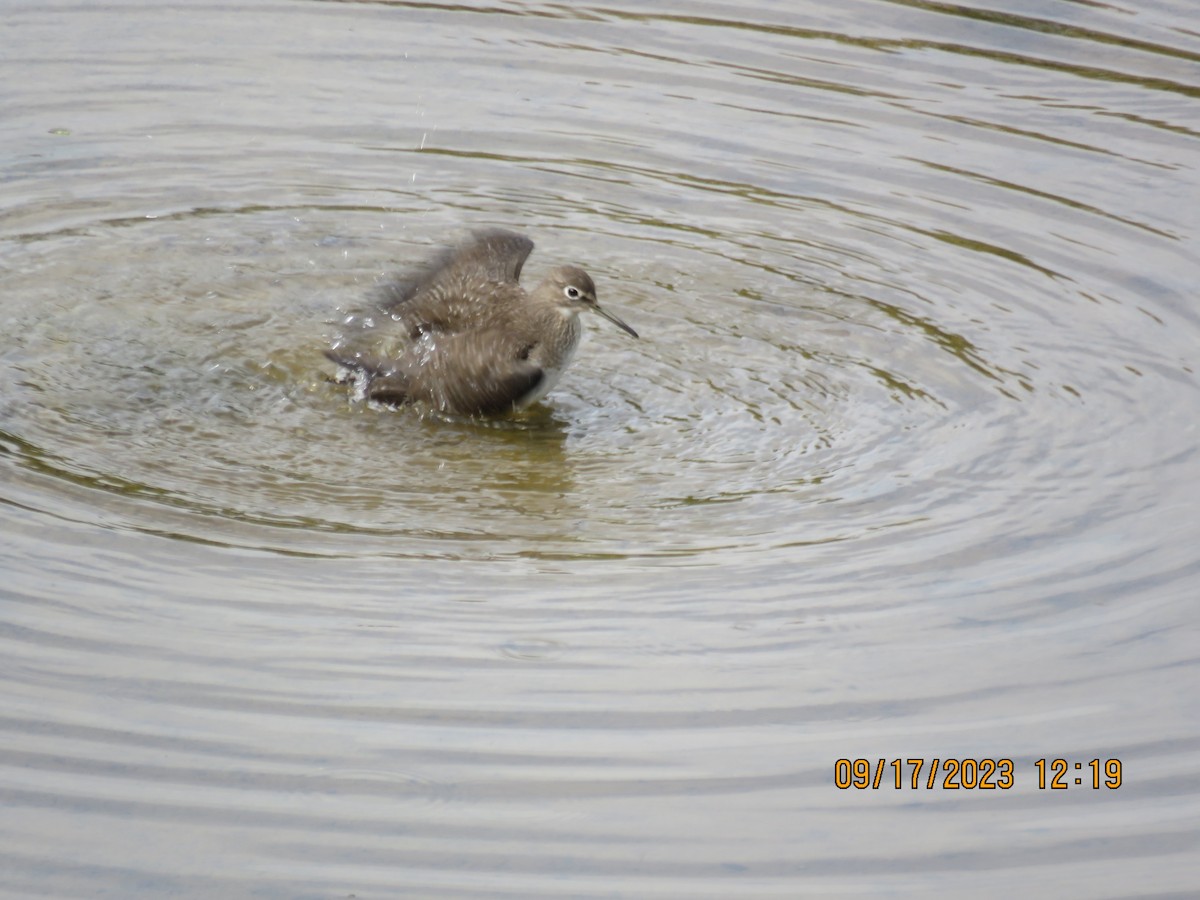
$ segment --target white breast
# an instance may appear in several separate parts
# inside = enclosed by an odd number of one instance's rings
[[[543,369],[543,378],[537,388],[520,401],[518,408],[524,408],[542,399],[557,383],[561,376],[572,360],[580,342],[581,330],[577,312],[570,310],[561,310],[571,321],[564,340],[556,346],[546,346],[543,352],[534,351],[530,358]]]

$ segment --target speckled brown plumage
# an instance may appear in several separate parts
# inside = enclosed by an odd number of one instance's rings
[[[390,404],[420,404],[442,412],[468,416],[504,414],[528,405],[546,395],[570,360],[580,339],[579,312],[586,310],[602,315],[636,338],[638,334],[621,320],[598,306],[593,280],[577,265],[555,268],[531,293],[519,286],[520,271],[533,248],[532,240],[510,231],[489,230],[474,233],[470,239],[437,255],[422,270],[399,277],[381,287],[370,311],[350,318],[351,333],[340,338],[326,354],[361,382],[366,398]]]

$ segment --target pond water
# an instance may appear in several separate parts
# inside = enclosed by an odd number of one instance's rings
[[[1187,896],[1200,889],[1200,525],[1200,245],[1200,37],[1188,2],[768,2],[581,3],[288,2],[156,4],[5,3],[0,115],[0,892],[9,897],[412,897]],[[354,401],[321,352],[375,283],[476,227],[516,227],[537,242],[525,277],[579,262],[640,342],[594,318],[573,366],[539,408],[508,422],[445,422]],[[843,785],[859,758],[879,786]]]

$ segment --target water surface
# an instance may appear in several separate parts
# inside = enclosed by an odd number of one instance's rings
[[[1200,580],[1197,346],[1200,44],[1186,4],[694,3],[635,5],[286,2],[241,7],[1,3],[8,49],[0,63],[0,474],[0,888],[7,896],[390,897],[1184,896],[1197,889],[1200,753],[1195,600]],[[518,227],[538,243],[526,279],[565,261],[587,266],[606,304],[642,333],[636,343],[597,319],[561,385],[530,415],[501,423],[443,422],[354,402],[321,352],[376,282],[474,227]],[[1012,759],[1010,789],[837,788],[835,762],[839,759]],[[1065,790],[1038,789],[1038,759],[1075,762]],[[1121,787],[1090,786],[1090,760],[1121,760]]]

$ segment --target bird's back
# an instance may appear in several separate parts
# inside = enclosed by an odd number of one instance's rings
[[[372,399],[392,403],[422,402],[446,411],[489,414],[513,407],[538,387],[543,375],[540,365],[529,359],[531,342],[519,324],[527,296],[518,283],[521,270],[534,245],[528,238],[504,230],[476,231],[469,240],[438,255],[424,269],[392,279],[377,290],[372,314],[357,317],[359,329],[343,337],[326,355],[366,378],[365,394]]]

